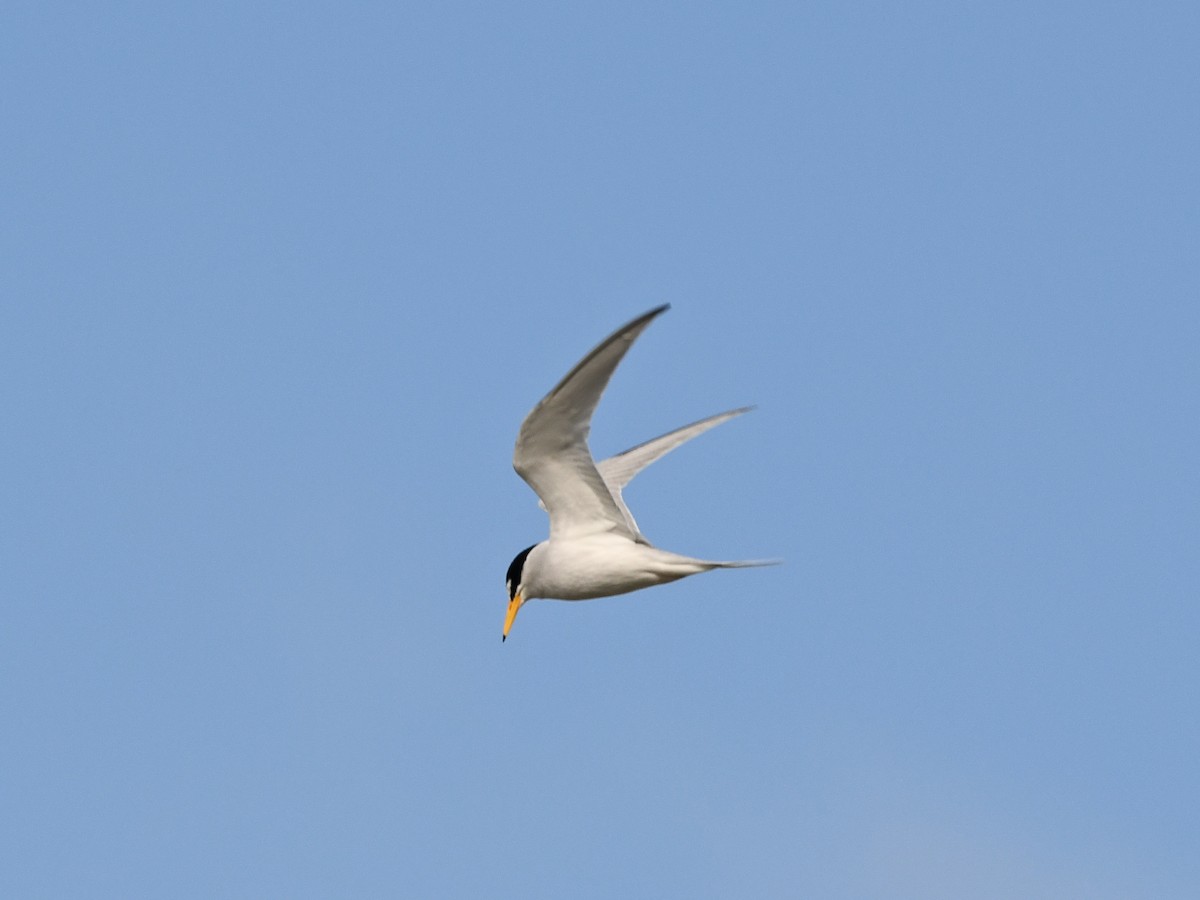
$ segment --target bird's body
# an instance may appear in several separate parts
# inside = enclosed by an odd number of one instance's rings
[[[528,599],[582,600],[622,594],[714,569],[770,564],[757,561],[719,562],[692,558],[656,548],[642,534],[623,500],[622,490],[637,473],[669,451],[709,429],[747,411],[745,407],[700,420],[596,464],[587,445],[591,416],[617,364],[650,321],[669,307],[664,305],[628,323],[595,348],[532,410],[521,425],[514,454],[514,468],[537,493],[550,518],[550,538],[519,553],[507,571],[509,606],[503,633],[505,638],[520,607]]]
[[[534,546],[525,562],[522,594],[528,599],[584,600],[617,595],[673,581],[728,564],[695,559],[666,551],[611,532],[564,540],[549,539]]]

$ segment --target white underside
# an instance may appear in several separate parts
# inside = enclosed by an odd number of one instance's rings
[[[524,599],[584,600],[620,594],[672,581],[730,564],[696,559],[668,552],[611,532],[568,539],[551,539],[535,546],[526,561],[522,578]]]

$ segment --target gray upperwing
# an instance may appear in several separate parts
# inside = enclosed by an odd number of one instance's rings
[[[628,516],[598,472],[587,445],[592,415],[612,374],[632,344],[653,319],[669,307],[665,305],[652,310],[621,327],[589,352],[527,415],[520,428],[514,450],[514,469],[533,488],[550,517],[551,538],[609,530],[628,531],[632,538],[637,532],[629,527]]]
[[[622,490],[639,472],[669,452],[717,425],[750,411],[753,407],[744,407],[722,413],[697,421],[645,442],[597,463],[597,468],[633,534],[643,537],[622,496]]]

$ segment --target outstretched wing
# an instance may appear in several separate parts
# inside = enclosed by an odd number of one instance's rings
[[[636,535],[640,536],[640,531],[622,496],[622,490],[638,473],[664,455],[708,430],[749,411],[754,407],[743,407],[712,416],[687,425],[645,442],[597,463],[597,469],[621,512],[629,529]]]
[[[592,415],[614,371],[634,341],[655,317],[670,308],[665,304],[638,317],[609,336],[577,364],[528,414],[521,426],[514,451],[514,468],[538,495],[550,518],[550,537],[555,538],[615,530],[636,540],[636,526],[630,526],[626,514],[598,471],[587,444]]]

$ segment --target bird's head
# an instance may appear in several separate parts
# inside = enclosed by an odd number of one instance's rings
[[[518,612],[526,599],[523,580],[524,569],[527,558],[535,544],[519,552],[509,566],[506,575],[506,585],[509,598],[509,602],[502,634],[502,642],[506,639]]]

